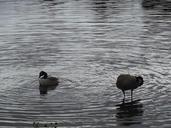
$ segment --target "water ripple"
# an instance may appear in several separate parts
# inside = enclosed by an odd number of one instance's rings
[[[57,122],[59,127],[64,128],[68,127],[73,128],[77,127],[92,128],[104,128],[115,127],[120,128],[125,126],[134,127],[145,127],[168,128],[171,126],[170,113],[171,72],[171,67],[170,58],[171,60],[170,31],[171,26],[170,17],[170,11],[163,6],[146,9],[141,6],[141,2],[136,0],[127,0],[123,1],[117,0],[55,0],[41,0],[35,1],[31,0],[15,1],[7,0],[5,1],[0,1],[0,26],[2,31],[0,33],[0,95],[0,123],[3,128],[33,127],[33,122],[47,123],[50,122]],[[135,75],[141,75],[144,79],[144,84],[134,91],[134,101],[130,103],[130,91],[126,92],[126,103],[122,103],[123,94],[116,87],[116,77],[122,73],[127,73]],[[59,86],[52,90],[48,90],[48,95],[40,95],[38,79],[38,74],[41,70],[45,70],[51,75],[59,77]]]

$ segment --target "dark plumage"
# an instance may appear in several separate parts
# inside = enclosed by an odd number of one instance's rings
[[[134,76],[127,74],[121,74],[117,79],[116,85],[118,89],[119,87],[120,91],[121,89],[124,95],[124,100],[125,98],[125,91],[127,90],[131,90],[131,99],[132,101],[133,91],[133,90],[137,88],[143,84],[143,78],[140,76]]]
[[[59,83],[58,78],[50,76],[48,76],[48,74],[46,72],[42,71],[39,73],[39,81],[40,87],[39,85],[40,94],[46,94],[48,90],[50,90],[55,89],[58,84]]]

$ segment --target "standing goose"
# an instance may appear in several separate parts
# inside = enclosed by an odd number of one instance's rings
[[[48,89],[49,90],[51,90],[55,89],[58,84],[59,83],[58,78],[50,76],[48,76],[48,75],[45,71],[41,71],[39,74],[39,86],[40,94],[47,94]]]
[[[125,91],[127,90],[131,90],[131,101],[133,97],[133,90],[137,88],[143,84],[143,78],[140,76],[134,76],[127,74],[121,74],[117,79],[117,80],[116,84],[117,88],[121,89],[124,95],[124,100],[125,98]]]

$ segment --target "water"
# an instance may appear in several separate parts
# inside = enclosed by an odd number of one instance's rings
[[[46,123],[53,122],[57,122],[59,128],[123,128],[128,126],[132,128],[138,127],[141,128],[171,128],[171,42],[171,13],[169,9],[165,10],[163,6],[159,6],[154,8],[142,8],[141,1],[137,0],[54,0],[1,0],[0,3],[0,127],[5,128],[31,128],[34,122]],[[126,104],[122,103],[123,94],[116,88],[115,84],[117,76],[122,73],[129,73],[135,75],[141,75],[144,79],[144,85],[134,91],[134,101],[130,103],[130,92],[126,92]],[[49,91],[47,95],[39,95],[38,75],[41,70],[45,70],[51,75],[59,77],[60,84],[56,89]]]

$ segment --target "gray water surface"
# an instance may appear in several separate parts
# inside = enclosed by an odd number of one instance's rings
[[[0,127],[5,128],[31,128],[34,122],[57,122],[60,128],[122,128],[126,127],[137,128],[171,128],[171,11],[161,6],[146,9],[141,6],[141,0],[0,0]],[[126,104],[122,104],[123,93],[116,88],[115,84],[117,76],[122,73],[129,73],[135,75],[141,75],[144,79],[144,85],[134,91],[134,101],[130,103],[130,92],[126,92]],[[51,75],[59,77],[60,84],[56,89],[49,91],[47,95],[39,95],[38,73],[42,70],[46,71]]]

